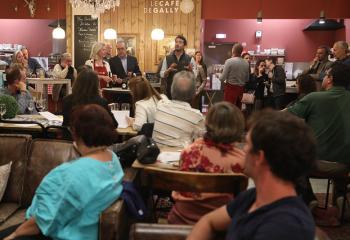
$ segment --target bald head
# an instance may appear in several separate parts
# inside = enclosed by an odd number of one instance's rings
[[[333,51],[334,55],[337,60],[341,60],[347,57],[347,55],[349,51],[349,45],[344,41],[337,41],[339,42],[335,42],[333,46]]]
[[[182,71],[175,74],[171,88],[171,93],[173,100],[184,101],[190,103],[192,99],[195,94],[195,78],[193,73],[188,71]]]
[[[236,43],[236,45],[235,43],[232,49],[232,55],[235,57],[240,57],[242,53],[243,49],[243,47],[240,43]]]

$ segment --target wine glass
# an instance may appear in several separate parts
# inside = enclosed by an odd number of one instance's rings
[[[37,108],[39,112],[41,112],[45,111],[47,106],[46,105],[46,100],[44,99],[39,99],[41,100],[37,100],[36,104],[36,108]]]
[[[30,113],[31,114],[33,112],[34,108],[34,101],[32,100],[30,100],[28,104],[28,110]]]
[[[122,103],[121,105],[121,109],[122,111],[126,111],[130,110],[130,104],[128,103]]]
[[[0,104],[0,113],[1,119],[2,119],[6,112],[6,104]]]
[[[108,104],[108,105],[111,111],[118,111],[119,109],[119,104],[117,103],[112,103]]]

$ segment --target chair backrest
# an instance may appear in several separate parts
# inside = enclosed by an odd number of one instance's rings
[[[150,168],[145,171],[148,176],[151,182],[151,186],[155,189],[166,190],[172,190],[186,192],[204,192],[227,193],[233,193],[236,195],[240,192],[246,190],[248,183],[248,179],[245,175],[241,174],[215,173],[210,173],[188,172],[155,168]]]
[[[138,135],[142,135],[143,134],[147,137],[151,138],[153,133],[154,123],[144,123],[142,127],[138,134]]]
[[[31,140],[31,136],[22,134],[0,134],[0,165],[6,164],[12,161],[11,171],[9,179],[2,202],[16,203],[20,204],[22,194],[25,171],[27,164],[29,147]]]
[[[60,126],[50,125],[46,127],[45,128],[45,138],[52,139],[56,139],[72,141],[72,137],[71,133],[68,128],[69,127],[64,126]]]
[[[194,226],[186,225],[180,225],[158,224],[150,224],[138,223],[132,225],[130,230],[129,239],[134,240],[161,240],[165,239],[170,240],[185,240],[191,231],[193,227]]]
[[[67,141],[57,140],[38,139],[34,139],[32,142],[29,153],[29,158],[26,170],[25,176],[25,180],[23,192],[22,206],[29,206],[36,190],[44,176],[48,174],[52,169],[65,162],[78,158],[78,155],[74,148],[72,143]]]

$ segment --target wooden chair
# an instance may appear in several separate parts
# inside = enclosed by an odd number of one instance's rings
[[[66,126],[62,126],[50,125],[46,127],[45,128],[45,136],[43,137],[50,139],[58,139],[72,141],[72,137],[71,133],[67,127]]]
[[[136,223],[131,226],[130,230],[129,239],[132,240],[185,240],[192,230],[193,226],[189,225],[181,225],[159,224],[154,224]],[[326,233],[319,228],[317,226],[316,228],[314,240],[331,240]],[[225,239],[223,235],[225,234],[218,234],[218,236],[215,236],[215,239]]]
[[[248,179],[245,175],[241,174],[215,173],[188,172],[158,168],[147,167],[143,172],[146,175],[142,178],[147,182],[143,182],[148,186],[149,193],[148,194],[151,199],[151,206],[148,206],[152,209],[154,221],[157,221],[156,213],[155,209],[159,200],[159,197],[154,200],[153,195],[164,196],[164,192],[159,192],[159,190],[164,191],[166,196],[168,196],[170,191],[191,192],[233,193],[235,196],[240,192],[246,190],[248,183]],[[156,189],[157,193],[154,193]]]
[[[243,174],[217,173],[188,172],[175,170],[171,170],[158,168],[145,168],[145,173],[152,188],[160,190],[178,191],[187,192],[205,192],[228,193],[232,193],[236,195],[240,192],[246,189],[248,184],[248,178]]]

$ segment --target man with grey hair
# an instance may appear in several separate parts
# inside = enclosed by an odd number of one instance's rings
[[[249,65],[246,61],[241,58],[241,54],[243,50],[243,46],[239,43],[235,43],[232,49],[232,58],[226,60],[223,71],[222,75],[220,77],[220,81],[225,83],[224,88],[224,100],[234,104],[241,108],[241,100],[243,95],[245,83],[249,81]]]
[[[127,52],[127,47],[125,42],[123,41],[118,41],[116,45],[117,53],[117,55],[109,59],[109,62],[111,69],[112,74],[117,76],[118,79],[125,79],[134,75],[141,75],[141,72],[138,63],[137,58],[133,56],[128,55]]]
[[[333,52],[334,56],[338,62],[340,62],[346,65],[350,65],[349,47],[348,43],[344,41],[337,41],[339,42],[335,42],[333,48]]]
[[[191,107],[190,103],[195,93],[195,78],[193,73],[188,71],[182,71],[175,74],[172,84],[171,89],[172,100],[160,100],[157,106],[157,110],[155,116],[155,120],[153,134],[153,138],[157,144],[161,146],[184,147],[192,142],[194,137],[196,137],[198,133],[204,130],[204,118],[200,111]]]

